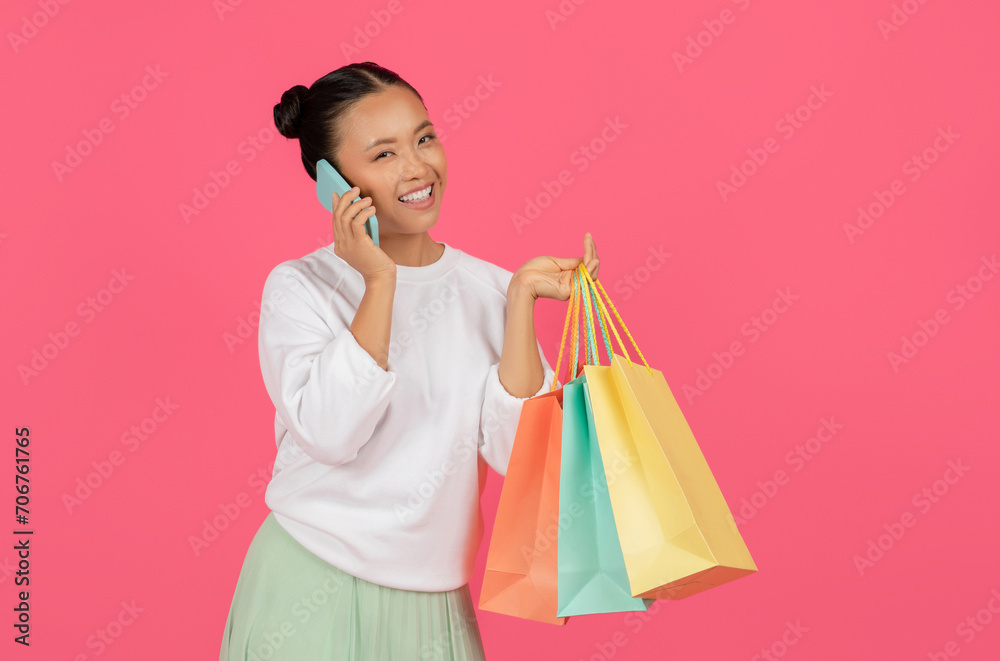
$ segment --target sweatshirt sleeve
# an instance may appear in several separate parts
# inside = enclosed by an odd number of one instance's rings
[[[335,466],[355,459],[359,450],[370,438],[383,415],[397,386],[397,374],[391,370],[383,370],[371,355],[358,344],[349,327],[338,320],[338,326],[332,329],[318,308],[314,298],[291,269],[278,265],[266,279],[262,300],[279,302],[262,310],[258,332],[261,369],[266,389],[289,433],[304,452],[320,463]]]
[[[543,368],[543,384],[535,394],[522,398],[515,397],[506,390],[499,379],[499,362],[492,364],[488,372],[482,409],[479,443],[479,451],[489,466],[502,476],[506,474],[522,406],[526,400],[549,391],[555,375],[536,339]]]

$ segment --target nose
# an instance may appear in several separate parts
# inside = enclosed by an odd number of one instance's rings
[[[426,173],[428,169],[428,164],[417,154],[411,153],[401,158],[402,165],[402,169],[401,173],[404,178],[422,178]]]

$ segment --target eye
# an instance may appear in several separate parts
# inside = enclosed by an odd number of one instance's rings
[[[426,138],[431,139],[431,140],[436,139],[436,135],[429,133],[422,136],[418,142],[418,144],[423,144],[423,140]],[[386,154],[391,154],[394,152],[388,151],[383,151],[376,156],[374,160],[376,161],[380,159]]]

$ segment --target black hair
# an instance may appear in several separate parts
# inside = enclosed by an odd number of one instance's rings
[[[427,108],[419,93],[397,74],[373,62],[350,63],[325,75],[317,80],[308,88],[303,85],[295,85],[283,93],[279,102],[273,109],[274,120],[279,133],[287,138],[299,138],[303,165],[311,178],[316,180],[316,162],[325,157],[335,168],[341,169],[335,157],[344,138],[339,123],[345,113],[364,97],[380,92],[394,85],[409,88]]]

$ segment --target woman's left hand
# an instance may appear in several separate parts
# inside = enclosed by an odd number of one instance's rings
[[[561,301],[569,300],[573,284],[573,277],[580,263],[584,263],[592,279],[597,279],[599,266],[595,243],[591,234],[587,232],[584,242],[585,248],[583,257],[563,258],[545,256],[533,258],[521,266],[514,274],[511,281],[511,287],[520,287],[534,298],[549,298]]]

